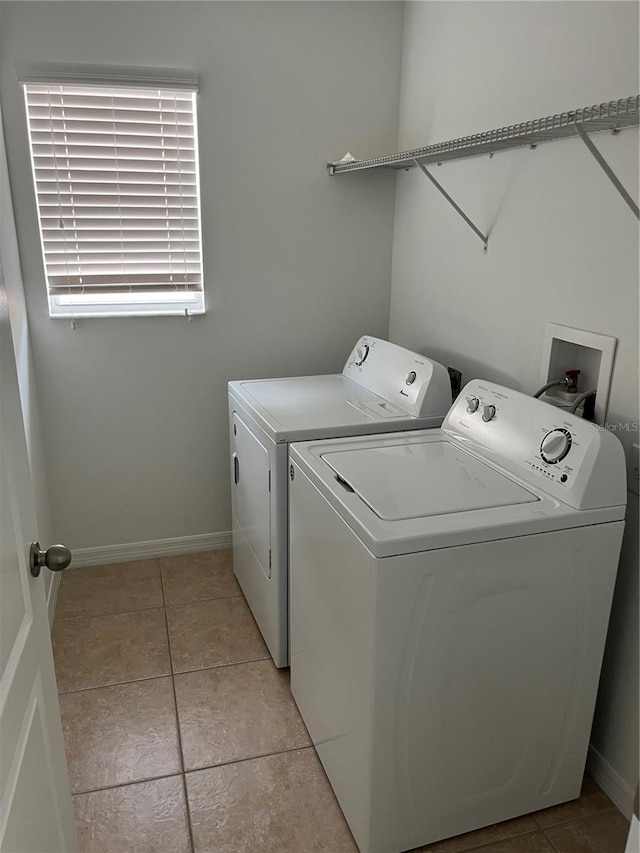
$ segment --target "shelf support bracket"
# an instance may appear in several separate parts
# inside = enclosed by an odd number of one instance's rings
[[[416,165],[434,185],[450,204],[454,209],[464,220],[467,224],[482,241],[484,245],[484,253],[487,254],[488,244],[488,237],[481,232],[473,222],[433,176],[424,165],[414,159],[413,161]]]
[[[640,210],[638,206],[622,184],[584,129],[580,124],[575,124],[575,131],[603,170],[623,199],[633,212],[636,218],[640,219]]]

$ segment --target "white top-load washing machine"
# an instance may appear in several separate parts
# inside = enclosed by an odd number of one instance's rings
[[[625,465],[621,443],[612,434],[542,402],[488,382],[469,382],[438,430],[294,444],[290,450],[291,687],[294,696],[361,853],[396,853],[575,798],[580,792],[623,531],[626,498]]]
[[[447,370],[437,362],[386,341],[365,335],[357,343],[340,374],[229,382],[229,406],[232,482],[233,561],[235,573],[277,667],[288,666],[288,448],[291,441],[439,427],[451,404],[451,385]]]

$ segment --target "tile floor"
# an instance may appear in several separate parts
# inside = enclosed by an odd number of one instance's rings
[[[71,570],[63,574],[53,631],[53,643],[68,763],[81,853],[358,853],[356,848],[289,692],[288,673],[275,668],[233,575],[229,550]],[[587,776],[581,799],[420,849],[432,853],[457,853],[480,850],[484,853],[623,853],[628,823]]]

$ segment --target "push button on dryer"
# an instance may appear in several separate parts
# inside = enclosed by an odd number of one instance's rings
[[[417,377],[417,375],[415,371],[410,371],[407,376],[405,381],[406,385],[412,385],[415,381]]]

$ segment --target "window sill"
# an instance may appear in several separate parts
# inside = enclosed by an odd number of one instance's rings
[[[114,311],[89,312],[83,309],[78,311],[60,312],[50,313],[49,318],[53,320],[59,319],[64,320],[96,319],[107,318],[132,318],[155,317],[185,317],[200,316],[206,313],[204,309],[198,310],[185,309],[176,311],[173,307],[171,310],[161,311],[156,310],[144,311],[134,311],[130,310]]]

